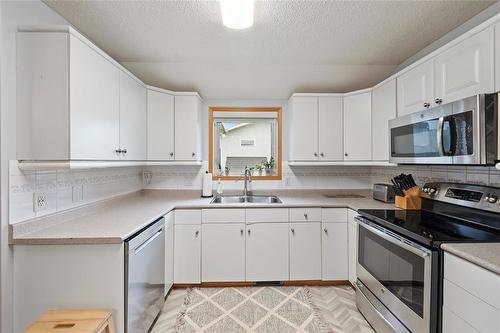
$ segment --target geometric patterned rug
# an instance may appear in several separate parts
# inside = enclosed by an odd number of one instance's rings
[[[335,287],[309,287],[267,286],[266,287],[198,288],[172,291],[151,333],[164,333],[168,332],[183,333],[199,333],[254,332],[258,333],[299,332],[335,332],[364,333],[373,332],[355,306],[353,289],[347,286]]]

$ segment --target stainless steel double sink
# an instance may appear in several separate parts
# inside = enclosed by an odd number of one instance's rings
[[[282,201],[276,196],[257,195],[245,196],[227,195],[229,196],[217,196],[209,203],[214,204],[224,204],[245,203],[268,204],[282,203]]]

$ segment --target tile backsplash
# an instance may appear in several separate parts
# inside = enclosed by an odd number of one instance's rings
[[[102,200],[115,196],[141,190],[143,186],[142,167],[120,168],[77,170],[31,171],[20,171],[17,166],[17,161],[10,161],[9,180],[9,208],[10,224],[42,216]],[[35,213],[34,204],[34,195],[45,197],[45,205]]]
[[[80,170],[26,171],[21,172],[17,166],[17,161],[11,161],[10,166],[9,202],[10,224],[58,212],[112,197],[144,189],[201,189],[202,177],[207,167],[206,161],[202,166],[174,166],[136,167]],[[283,178],[278,181],[254,181],[249,185],[252,190],[305,189],[370,189],[373,183],[390,183],[390,178],[401,173],[411,173],[419,185],[432,181],[466,182],[500,187],[500,171],[492,167],[438,166],[418,166],[412,165],[392,167],[355,167],[351,166],[319,167],[291,167],[285,162],[283,166]],[[243,186],[242,181],[222,181],[223,190],[241,190]],[[44,207],[36,212],[33,205],[35,195],[43,195],[46,201]],[[215,180],[213,186],[214,191],[218,188]],[[143,176],[148,173],[151,178]]]

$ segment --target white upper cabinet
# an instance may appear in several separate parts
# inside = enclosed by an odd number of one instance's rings
[[[201,122],[202,104],[201,100],[197,94],[191,95],[181,95],[175,96],[175,141],[175,160],[194,161],[201,161]]]
[[[342,97],[319,97],[318,104],[318,109],[319,115],[318,119],[319,137],[319,160],[323,161],[339,161],[343,160],[343,118]]]
[[[434,101],[434,71],[433,60],[429,60],[408,71],[397,78],[397,115],[398,117],[426,109],[433,105]]]
[[[125,160],[145,160],[147,155],[147,91],[144,85],[123,72],[120,72],[120,137],[121,158]]]
[[[372,137],[371,132],[371,92],[366,92],[343,97],[344,107],[344,160],[361,161],[372,160],[372,147],[371,143]]]
[[[441,53],[434,58],[435,76],[435,100],[433,105],[450,102],[481,93],[494,92],[494,27],[489,27]]]
[[[293,97],[290,99],[289,106],[291,111],[290,128],[290,160],[295,161],[318,161],[318,97]]]
[[[396,118],[396,81],[393,79],[376,88],[372,92],[372,159],[378,161],[389,161],[389,139],[388,121],[391,119]]]
[[[148,138],[147,143],[147,159],[162,161],[174,160],[175,156],[174,147],[174,96],[169,93],[148,89],[147,106],[147,134]]]
[[[69,87],[70,97],[70,159],[94,160],[111,160],[118,159],[121,155],[116,153],[119,148],[120,92],[120,73],[119,69],[83,42],[70,34],[70,66],[69,71],[70,83]]]

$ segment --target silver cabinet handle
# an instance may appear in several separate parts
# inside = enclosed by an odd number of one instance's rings
[[[195,237],[198,237],[199,233],[198,229],[195,233]]]
[[[316,157],[319,155],[315,152],[314,155]]]
[[[126,154],[127,153],[127,149],[124,149],[123,148],[122,153]]]
[[[308,219],[308,214],[306,213],[304,213],[304,218],[307,219]]]
[[[430,103],[426,102],[423,104],[424,108],[429,108],[430,107]]]
[[[439,105],[442,104],[442,99],[440,98],[436,98],[435,101],[435,103]]]
[[[196,155],[193,151],[192,156],[193,157]]]
[[[322,229],[324,230],[325,234],[328,234],[328,229],[326,228]]]
[[[292,234],[295,234],[295,229],[293,227],[291,230]]]
[[[116,149],[115,152],[119,154],[123,152],[121,149]]]
[[[323,157],[324,157],[324,153],[320,153],[320,156]]]
[[[252,234],[251,233],[251,230],[249,228],[247,231],[248,235]]]
[[[343,154],[347,157],[348,155],[348,153]]]
[[[170,156],[173,157],[174,153],[172,152],[171,151]]]
[[[244,232],[242,228],[240,231],[240,232],[243,237],[243,235]]]

